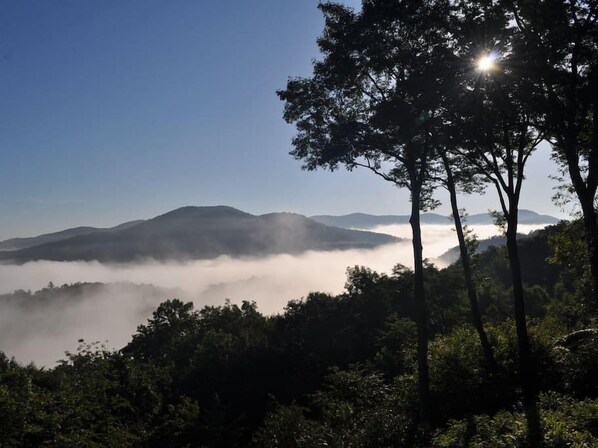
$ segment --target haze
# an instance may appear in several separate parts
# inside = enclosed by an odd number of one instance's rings
[[[109,348],[120,348],[128,341],[138,325],[145,321],[160,302],[176,297],[194,302],[197,308],[207,305],[222,305],[226,299],[239,304],[243,299],[256,301],[260,310],[268,314],[281,312],[289,300],[299,299],[314,291],[336,294],[342,292],[348,266],[362,265],[387,274],[398,263],[408,266],[412,263],[411,242],[407,240],[400,243],[383,246],[374,250],[356,250],[325,252],[308,252],[299,256],[279,255],[263,258],[234,259],[229,257],[182,263],[160,263],[153,261],[134,264],[101,264],[97,262],[31,262],[24,265],[0,265],[0,294],[20,289],[35,290],[45,287],[50,281],[57,285],[81,282],[99,282],[109,284],[76,302],[58,302],[42,309],[34,309],[25,306],[0,303],[0,350],[21,361],[50,366],[63,357],[66,350],[76,350],[79,338],[88,341],[104,341]],[[432,261],[457,243],[451,225],[425,225],[423,229],[425,245],[424,254]],[[409,239],[411,228],[407,225],[379,226],[374,230]],[[474,228],[480,238],[486,238],[498,233],[496,226],[482,225]],[[155,292],[129,284],[152,284],[165,290]],[[521,232],[525,233],[543,226],[521,226]]]

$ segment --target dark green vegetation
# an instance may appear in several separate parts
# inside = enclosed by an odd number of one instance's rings
[[[543,141],[552,146],[553,158],[568,177],[561,192],[575,197],[583,218],[585,249],[594,288],[586,293],[598,302],[598,223],[595,204],[598,185],[598,14],[596,1],[543,0],[451,1],[362,0],[359,11],[331,1],[318,5],[325,17],[324,29],[317,41],[322,57],[314,62],[311,76],[291,78],[278,94],[284,105],[283,118],[296,127],[291,155],[302,161],[304,170],[365,168],[391,184],[410,191],[414,278],[413,290],[417,331],[417,383],[419,412],[424,440],[429,440],[434,417],[430,363],[431,339],[425,265],[422,252],[421,212],[438,205],[432,193],[439,187],[447,190],[459,243],[459,252],[471,313],[471,321],[478,334],[488,371],[493,377],[499,373],[497,355],[483,324],[472,256],[473,242],[462,222],[457,193],[480,193],[486,183],[494,188],[501,209],[493,214],[505,232],[517,349],[517,375],[527,427],[526,443],[533,447],[543,444],[542,423],[538,412],[540,378],[526,314],[529,298],[525,288],[522,257],[517,240],[521,199],[528,160]]]
[[[361,268],[350,269],[346,293],[334,298],[320,293],[290,304],[282,316],[264,317],[251,302],[195,311],[182,301],[165,302],[120,353],[110,353],[85,346],[52,372],[22,367],[5,360],[2,395],[6,446],[288,446],[589,447],[598,445],[598,331],[595,323],[598,300],[598,223],[595,206],[598,187],[598,7],[595,1],[544,0],[452,1],[363,0],[359,12],[336,3],[320,3],[326,25],[318,43],[323,58],[314,62],[311,77],[290,79],[278,95],[284,102],[284,119],[296,126],[292,155],[308,169],[364,168],[410,193],[414,272],[398,265],[389,277]],[[527,162],[541,142],[549,144],[564,175],[563,192],[573,195],[581,210],[581,219],[572,225],[560,225],[518,243],[519,208]],[[460,264],[440,271],[423,260],[421,212],[435,207],[434,190],[447,189],[459,243]],[[477,259],[472,238],[462,224],[457,192],[479,193],[486,183],[494,188],[501,209],[494,216],[505,231],[506,248],[493,248]],[[129,251],[140,241],[155,253],[174,249],[156,240],[155,222],[146,222],[123,232],[146,229],[142,237],[92,241],[101,252],[114,244]],[[193,247],[210,252],[212,241],[195,232]],[[171,231],[180,237],[183,219],[175,213]],[[238,244],[256,243],[255,233],[245,232]],[[277,245],[268,231],[263,250]],[[235,221],[242,227],[250,218],[235,213]],[[77,241],[65,250],[70,257],[78,250]],[[214,236],[225,230],[213,224]]]
[[[503,235],[497,235],[486,239],[476,241],[475,253],[482,253],[491,248],[492,247],[501,246],[505,246],[506,242],[506,237]],[[460,254],[460,246],[455,246],[437,258],[440,261],[445,264],[451,264],[459,260]],[[518,234],[518,240],[520,241],[528,236],[524,234]],[[535,232],[531,232],[532,236]]]
[[[145,221],[136,222],[132,225],[125,225],[106,231],[102,229],[84,228],[85,234],[75,234],[76,229],[49,235],[54,241],[46,242],[48,235],[27,240],[35,245],[18,250],[0,252],[0,259],[14,264],[35,260],[72,261],[132,262],[149,259],[168,260],[209,259],[223,255],[236,256],[261,256],[283,253],[300,253],[309,250],[337,250],[359,248],[372,248],[400,240],[388,235],[330,227],[297,214],[277,213],[255,216],[230,207],[218,206],[214,207],[184,207]]]
[[[52,370],[20,365],[2,356],[0,364],[0,447],[322,447],[385,447],[418,446],[455,447],[526,446],[526,417],[521,407],[521,393],[518,385],[517,340],[512,315],[511,282],[505,248],[494,248],[474,259],[478,275],[480,308],[498,366],[496,374],[488,371],[475,328],[469,324],[469,305],[459,264],[440,270],[428,265],[425,269],[430,331],[430,387],[433,406],[431,441],[423,441],[418,410],[415,309],[412,271],[398,265],[388,277],[360,267],[349,269],[345,293],[335,297],[318,292],[288,304],[282,315],[263,316],[253,302],[194,310],[192,305],[176,299],[163,302],[123,349],[115,353],[85,342]],[[521,242],[520,248],[533,360],[538,369],[538,413],[547,447],[587,447],[598,446],[598,328],[585,298],[590,285],[587,262],[574,252],[583,232],[580,222],[550,227]]]

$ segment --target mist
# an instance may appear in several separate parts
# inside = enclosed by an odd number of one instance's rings
[[[64,358],[64,352],[76,350],[78,339],[104,342],[109,349],[119,349],[129,341],[137,326],[145,322],[160,302],[176,297],[194,303],[197,309],[207,305],[222,305],[227,298],[234,304],[250,299],[256,302],[260,311],[266,314],[281,313],[289,300],[300,299],[315,291],[336,294],[343,292],[346,279],[346,268],[357,265],[366,266],[379,272],[389,273],[395,264],[412,265],[411,242],[407,239],[399,243],[382,246],[372,250],[312,251],[299,255],[276,255],[263,258],[242,258],[220,257],[216,259],[185,262],[162,262],[150,261],[132,264],[102,264],[98,262],[54,262],[44,261],[30,262],[23,265],[0,265],[0,294],[10,293],[16,290],[39,290],[51,282],[57,285],[84,282],[99,282],[105,284],[95,288],[90,288],[77,300],[56,299],[47,304],[30,306],[12,301],[0,301],[0,350],[24,363],[34,362],[38,365],[51,366],[58,360]],[[424,255],[432,261],[456,244],[456,236],[450,225],[423,225]],[[406,238],[410,236],[410,225],[380,226],[372,230]],[[480,239],[500,233],[495,226],[475,226],[475,232]],[[535,230],[544,226],[520,226],[521,233]]]

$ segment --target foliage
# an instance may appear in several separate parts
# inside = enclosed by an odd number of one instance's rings
[[[195,309],[192,303],[174,299],[163,302],[120,352],[84,342],[53,369],[24,366],[0,353],[0,447],[265,447],[366,447],[429,446],[430,428],[435,431],[432,447],[529,447],[537,420],[545,447],[598,445],[598,332],[594,315],[598,278],[598,233],[594,201],[598,183],[596,6],[590,1],[526,0],[457,2],[446,0],[413,1],[364,0],[360,12],[330,1],[319,5],[325,20],[325,29],[318,42],[323,58],[315,62],[311,78],[292,78],[278,96],[285,102],[284,119],[297,127],[292,155],[308,170],[362,167],[411,192],[415,271],[397,265],[389,275],[358,266],[348,269],[344,293],[335,296],[317,292],[290,302],[279,316],[261,315],[254,301]],[[453,171],[461,190],[478,192],[480,176],[497,187],[507,236],[507,248],[492,247],[475,259],[476,282],[464,277],[465,267],[453,266],[441,270],[423,261],[418,211],[437,205],[431,194],[441,180],[439,157]],[[518,207],[526,163],[539,141],[548,138],[561,165],[567,167],[584,215],[584,222],[562,223],[517,242]],[[98,284],[56,285],[50,284],[39,292],[19,291],[0,300],[32,307],[53,305],[67,291],[64,307]],[[492,76],[474,71],[472,57],[492,49],[503,53]],[[477,334],[485,329],[498,369],[488,366]],[[467,298],[476,294],[481,313],[472,329]],[[473,253],[475,242],[468,235],[463,238]]]
[[[553,448],[578,447],[582,448],[595,446],[598,442],[598,401],[589,399],[578,401],[566,396],[551,393],[540,396],[539,411],[544,434],[543,446]],[[472,416],[467,419],[449,422],[448,427],[439,431],[434,439],[433,446],[439,448],[449,447],[453,448],[466,447],[475,448],[498,447],[513,448],[527,446],[527,423],[525,415],[520,408],[513,411],[503,411],[491,416],[486,415]]]
[[[413,272],[400,265],[387,275],[359,266],[348,269],[345,293],[334,296],[318,293],[289,303],[281,315],[263,316],[253,301],[194,309],[193,305],[176,299],[163,302],[120,352],[107,351],[101,344],[80,342],[80,348],[50,370],[21,365],[2,354],[0,361],[0,442],[5,447],[72,446],[182,447],[297,446],[417,446],[423,444],[419,424],[416,373],[416,330],[413,300]],[[427,264],[426,272],[432,334],[429,362],[437,446],[458,446],[474,421],[473,439],[483,443],[525,437],[524,419],[519,408],[517,345],[513,321],[484,302],[489,340],[494,349],[499,371],[493,375],[488,371],[475,330],[469,325],[461,269],[457,265],[441,270]],[[534,363],[539,372],[539,388],[564,406],[562,410],[541,403],[542,420],[549,430],[549,440],[593,441],[593,408],[597,394],[598,342],[590,319],[575,307],[575,289],[560,293],[560,275],[577,275],[559,263],[544,268],[559,272],[548,286],[542,272],[529,276],[528,292],[540,297],[529,310],[534,315],[529,328]],[[483,299],[507,308],[508,289],[490,274]],[[486,268],[502,263],[502,252],[493,250],[479,259]],[[529,250],[543,253],[547,239],[540,232]]]
[[[555,344],[554,353],[561,378],[562,378],[564,389],[568,392],[582,397],[587,396],[594,397],[598,397],[598,383],[595,378],[598,378],[598,329],[591,328],[575,331],[558,339]]]
[[[366,447],[399,446],[414,438],[414,431],[412,414],[417,413],[413,401],[409,405],[397,390],[402,384],[386,384],[380,375],[357,367],[347,371],[333,370],[325,379],[323,389],[311,396],[311,413],[316,419],[307,418],[308,409],[291,406],[281,407],[267,417],[264,428],[257,433],[254,443],[259,447],[284,447],[291,446],[302,447],[325,446],[336,447],[353,446]]]

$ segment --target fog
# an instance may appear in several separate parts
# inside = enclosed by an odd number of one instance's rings
[[[145,322],[157,305],[164,300],[176,297],[194,302],[197,308],[207,305],[222,305],[226,298],[237,304],[244,300],[255,300],[261,312],[268,314],[281,312],[288,301],[301,298],[314,291],[338,294],[344,289],[347,266],[362,265],[387,274],[397,263],[412,266],[411,242],[408,240],[371,250],[356,250],[321,252],[312,251],[299,255],[277,255],[259,259],[234,259],[229,257],[180,263],[150,261],[134,264],[101,264],[97,262],[30,262],[23,265],[0,265],[0,295],[20,289],[35,290],[43,288],[51,281],[56,285],[84,282],[99,282],[108,284],[99,288],[92,288],[78,300],[60,300],[34,307],[12,301],[0,301],[0,350],[22,362],[34,362],[39,365],[52,366],[56,360],[64,358],[64,351],[76,349],[78,339],[105,342],[108,348],[119,348],[127,343],[138,325]],[[432,261],[456,244],[456,236],[450,225],[424,225],[423,229],[424,255]],[[380,226],[373,230],[405,238],[410,237],[409,225]],[[482,239],[499,233],[496,226],[475,226],[475,233]],[[533,230],[544,226],[520,226],[521,233]],[[158,289],[136,286],[144,284],[167,289]]]
[[[445,267],[435,259],[443,254],[448,250],[458,244],[457,240],[456,233],[451,225],[422,225],[422,236],[424,248],[424,256],[436,262],[441,267]],[[370,230],[374,232],[384,233],[407,239],[411,239],[411,229],[409,225],[381,225]],[[469,226],[480,240],[489,238],[501,233],[495,225],[473,225]],[[545,225],[532,225],[518,224],[518,233],[523,234],[527,234],[535,230],[545,227]],[[409,261],[403,264],[411,266]]]

